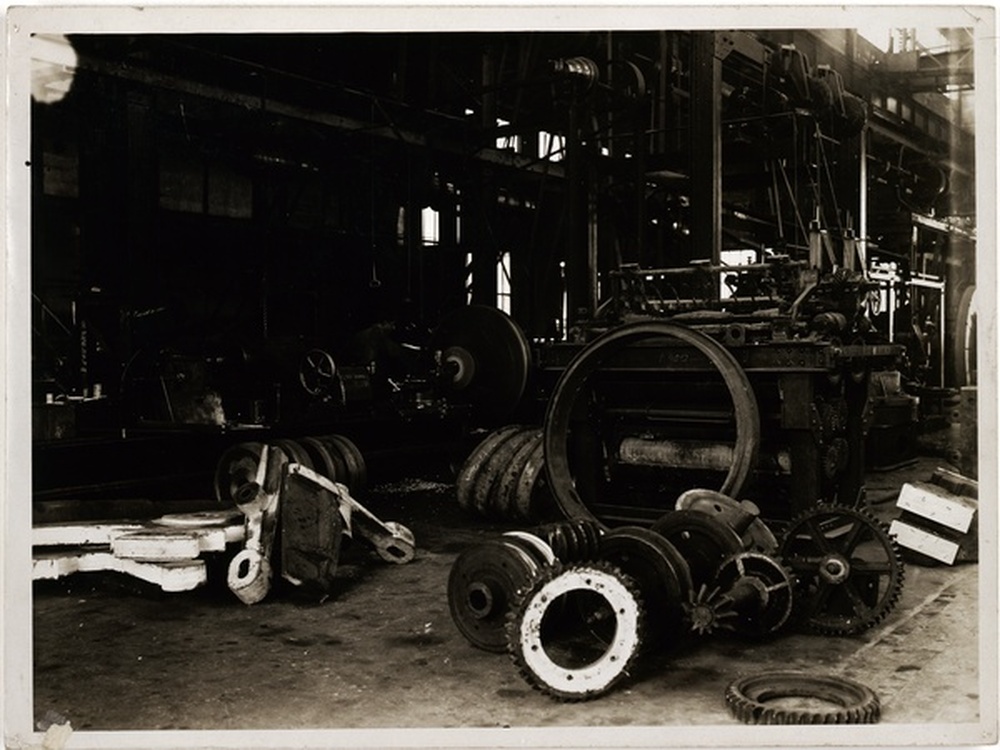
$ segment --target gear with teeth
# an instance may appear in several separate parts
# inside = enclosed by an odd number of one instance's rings
[[[734,717],[747,724],[786,725],[825,724],[866,724],[877,723],[880,717],[880,702],[876,693],[866,686],[848,679],[831,675],[812,675],[794,672],[770,672],[737,679],[728,686],[725,692],[725,703]],[[812,708],[801,707],[802,699],[811,699],[816,705]],[[786,698],[798,699],[794,708],[779,701]]]
[[[816,632],[834,635],[850,635],[862,632],[881,622],[898,601],[904,578],[904,568],[899,548],[886,527],[866,510],[833,505],[815,507],[793,519],[782,537],[778,554],[784,566],[789,569],[796,581],[795,607],[802,622]]]
[[[603,695],[629,674],[643,643],[646,615],[638,583],[607,562],[592,562],[564,566],[558,564],[542,570],[511,610],[506,627],[508,652],[523,678],[535,688],[555,698],[567,701],[583,701]]]

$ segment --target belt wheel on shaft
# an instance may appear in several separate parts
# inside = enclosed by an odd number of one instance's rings
[[[593,562],[567,566],[557,565],[543,569],[516,602],[509,615],[507,629],[508,652],[523,678],[535,688],[555,698],[570,701],[588,700],[604,694],[629,674],[642,647],[645,625],[645,611],[639,586],[628,576],[608,562]]]
[[[668,540],[688,563],[694,588],[711,585],[719,566],[725,559],[743,551],[743,544],[739,535],[726,524],[707,514],[693,510],[670,510],[653,523],[651,529]]]
[[[746,677],[733,681],[725,690],[725,702],[731,713],[738,719],[747,724],[787,725],[824,724],[867,724],[879,722],[880,714],[880,700],[870,688],[854,681],[830,675],[814,675],[792,672],[771,672]],[[794,697],[796,706],[804,699],[811,699],[815,704],[814,708],[792,707],[781,700]]]
[[[796,614],[804,625],[817,632],[834,635],[848,635],[860,633],[882,621],[895,605],[901,592],[904,578],[904,568],[899,548],[885,526],[867,511],[843,506],[819,506],[795,517],[782,536],[778,553],[784,566],[789,569],[796,580],[795,599]]]
[[[483,650],[501,653],[507,648],[506,618],[513,604],[541,568],[543,554],[537,547],[533,549],[513,538],[488,540],[467,549],[458,556],[451,569],[448,581],[448,595],[449,609],[456,627],[471,644]]]

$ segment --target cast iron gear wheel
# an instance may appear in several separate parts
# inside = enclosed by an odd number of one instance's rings
[[[508,652],[523,678],[535,688],[555,698],[567,701],[589,700],[604,694],[629,674],[642,647],[645,627],[645,610],[638,584],[616,567],[606,562],[591,562],[566,566],[558,565],[542,570],[511,610],[506,627]]]
[[[904,578],[904,566],[899,548],[886,527],[867,511],[843,506],[819,506],[803,513],[792,520],[782,537],[778,556],[796,579],[795,608],[803,623],[816,632],[834,635],[850,635],[862,632],[881,622],[899,600]]]
[[[848,679],[831,675],[812,675],[794,672],[770,672],[737,679],[726,688],[725,701],[731,713],[745,724],[781,724],[866,724],[877,723],[880,717],[880,702],[876,693],[866,686]],[[783,704],[769,705],[769,702],[783,698],[814,699],[819,705],[814,708],[789,707]]]

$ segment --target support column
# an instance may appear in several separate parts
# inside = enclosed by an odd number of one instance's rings
[[[716,54],[716,31],[693,31],[692,35],[691,74],[691,177],[692,243],[691,260],[709,260],[714,266],[720,263],[722,243],[722,156],[721,133],[721,61]]]

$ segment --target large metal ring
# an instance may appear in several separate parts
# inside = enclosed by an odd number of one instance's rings
[[[576,402],[589,377],[616,353],[637,342],[659,337],[676,338],[703,353],[720,373],[733,401],[736,426],[736,441],[732,462],[720,491],[728,496],[738,496],[754,467],[760,442],[760,421],[757,401],[746,373],[731,353],[721,344],[705,334],[685,326],[665,321],[641,321],[616,328],[598,337],[573,358],[559,379],[546,410],[544,439],[545,467],[549,485],[558,505],[568,518],[594,518],[595,514],[587,506],[576,489],[569,461],[568,438],[571,418]]]
[[[523,677],[534,687],[554,697],[566,700],[585,700],[604,694],[630,671],[642,644],[645,614],[638,587],[630,578],[609,563],[589,563],[565,568],[555,567],[543,570],[527,593],[515,606],[507,627],[508,651]],[[565,639],[572,644],[563,651],[563,639],[569,631],[575,636]]]

